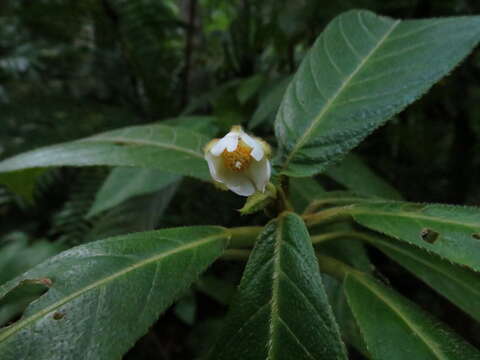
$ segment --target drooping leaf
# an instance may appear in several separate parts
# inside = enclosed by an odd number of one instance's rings
[[[95,242],[73,248],[50,259],[0,288],[0,298],[25,279],[49,278],[53,282],[48,292],[28,307],[20,320],[0,330],[0,351],[3,360],[34,357],[39,360],[96,359],[120,358],[149,327],[158,317],[198,276],[205,268],[221,254],[229,235],[223,228],[202,226],[170,229],[125,235]]]
[[[477,44],[480,34],[480,16],[401,21],[375,15],[371,12],[354,10],[343,14],[334,19],[320,36],[304,60],[287,90],[277,115],[275,130],[280,145],[278,163],[283,173],[292,176],[308,176],[320,172],[355,146],[369,134],[424,93],[436,82],[451,71]]]
[[[325,171],[326,175],[330,177],[340,184],[344,186],[348,189],[358,194],[366,196],[371,196],[385,198],[395,200],[401,200],[402,198],[398,191],[372,171],[362,160],[360,157],[354,154],[349,154],[338,164],[330,167]]]
[[[388,256],[400,264],[412,273],[473,317],[473,318],[480,322],[480,275],[466,268],[456,265],[418,248],[395,240],[378,237],[372,237],[372,244],[378,248]]]
[[[210,358],[215,360],[230,359],[346,359],[345,349],[340,339],[339,332],[324,291],[317,263],[307,230],[301,219],[295,214],[285,213],[278,219],[268,224],[259,239],[248,262],[245,272],[227,318],[225,327],[210,354]]]
[[[362,333],[368,349],[373,360],[403,360],[411,358],[419,359],[446,360],[480,359],[480,352],[462,339],[455,333],[405,298],[396,293],[392,290],[365,275],[354,272],[347,274],[344,284],[348,302]]]
[[[177,128],[161,125],[151,125],[130,127],[107,132],[90,137],[71,142],[45,147],[18,155],[0,162],[0,182],[2,174],[28,169],[58,166],[89,166],[96,165],[119,166],[146,167],[162,170],[181,175],[186,175],[205,180],[209,178],[208,168],[203,158],[202,148],[209,139],[202,135],[182,128]]]
[[[153,169],[147,169],[128,167],[120,167],[112,170],[95,197],[95,200],[86,217],[90,217],[120,204],[129,198],[154,192],[159,190],[179,180],[179,176]]]
[[[456,263],[467,266],[480,272],[480,212],[478,208],[431,204],[417,204],[397,202],[377,202],[375,203],[366,203],[355,205],[347,210],[359,224],[371,229],[418,246]]]

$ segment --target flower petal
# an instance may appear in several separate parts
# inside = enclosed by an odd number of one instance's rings
[[[239,136],[238,133],[234,133],[230,132],[224,137],[226,145],[226,148],[228,152],[232,152],[237,148],[239,140]]]
[[[262,146],[261,143],[256,140],[244,132],[242,130],[241,138],[248,146],[252,148],[251,154],[250,154],[255,160],[260,161],[264,156],[264,151]]]
[[[208,151],[205,155],[205,159],[207,162],[209,169],[211,175],[213,179],[219,182],[221,182],[217,173],[217,169],[224,165],[223,164],[221,158],[213,155],[209,152]]]
[[[248,175],[254,183],[257,190],[263,192],[265,191],[265,188],[270,178],[271,172],[271,168],[269,160],[265,157],[260,161],[252,161],[248,170]]]
[[[254,185],[249,177],[247,173],[236,173],[225,167],[221,158],[212,156],[210,154],[211,160],[206,159],[209,164],[209,169],[210,167],[210,162],[214,168],[210,170],[213,179],[224,184],[229,189],[239,195],[244,196],[249,196],[253,194],[256,190]]]

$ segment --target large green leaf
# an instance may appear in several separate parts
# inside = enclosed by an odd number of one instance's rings
[[[473,347],[462,339],[452,331],[406,299],[385,286],[367,276],[352,271],[347,276],[344,283],[348,303],[357,321],[372,359],[377,360],[397,360],[414,359],[451,360],[480,359],[480,353]]]
[[[2,182],[2,173],[6,173],[33,168],[39,168],[57,166],[88,166],[97,165],[147,167],[158,169],[182,175],[187,175],[206,180],[209,176],[208,168],[203,158],[202,148],[209,139],[204,136],[182,128],[177,128],[161,125],[151,125],[130,127],[107,132],[90,137],[75,141],[42,148],[18,155],[0,162],[0,182]]]
[[[428,90],[434,83],[447,74],[467,55],[478,42],[480,33],[480,16],[401,21],[379,16],[367,11],[354,10],[338,16],[327,27],[303,61],[284,97],[276,119],[276,133],[279,143],[279,164],[283,173],[293,176],[308,176],[319,172],[354,147],[369,134]]]
[[[306,227],[297,215],[285,212],[280,218],[268,224],[256,244],[247,265],[224,328],[216,345],[211,352],[210,358],[215,360],[228,359],[299,359],[346,359],[345,349],[340,339],[338,328],[327,300],[318,269],[318,266]]]
[[[468,266],[475,270],[480,271],[480,212],[478,208],[430,204],[416,204],[397,202],[379,202],[359,204],[346,209],[358,223],[369,228],[415,245],[437,254],[444,258],[462,265]]]
[[[378,248],[387,255],[443,295],[478,321],[480,321],[480,274],[474,272],[469,269],[451,263],[434,255],[410,245],[402,243],[396,240],[377,237],[372,237],[372,244]]]
[[[116,206],[129,199],[135,196],[148,194],[159,190],[179,180],[179,176],[153,169],[147,169],[128,167],[121,167],[113,169],[95,196],[95,200],[87,215],[88,218],[99,213]]]
[[[349,154],[338,164],[330,167],[326,170],[326,174],[337,182],[354,192],[361,195],[379,197],[395,200],[401,200],[402,198],[398,191],[372,171],[362,160],[360,157],[354,154]]]
[[[10,326],[0,330],[0,351],[3,360],[18,359],[36,359],[40,360],[117,359],[141,336],[146,333],[149,327],[158,317],[199,275],[213,261],[221,254],[228,238],[228,232],[221,227],[187,227],[124,235],[73,248],[50,259],[0,288],[0,298],[6,295],[22,281],[28,279],[48,278],[53,283],[48,292],[30,304],[20,320]]]

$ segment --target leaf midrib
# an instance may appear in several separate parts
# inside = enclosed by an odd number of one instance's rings
[[[55,310],[70,301],[93,289],[97,288],[126,274],[137,269],[150,264],[177,253],[195,248],[210,242],[227,237],[227,232],[222,232],[222,233],[206,237],[206,238],[183,245],[139,262],[95,282],[69,295],[38,312],[27,318],[20,320],[11,326],[6,328],[2,331],[0,331],[0,345],[5,344],[4,340],[43,316]]]
[[[439,360],[449,360],[444,355],[443,350],[439,349],[435,341],[431,339],[428,335],[423,333],[420,328],[413,323],[406,317],[401,313],[403,312],[394,305],[388,298],[386,298],[374,288],[372,287],[359,276],[355,276],[355,279],[375,295],[376,295],[378,299],[382,301],[413,331],[433,353],[433,354],[437,356]]]
[[[270,303],[270,309],[269,338],[267,360],[271,359],[275,359],[274,349],[275,345],[273,342],[274,338],[274,334],[278,326],[280,321],[280,317],[278,313],[278,301],[277,301],[279,294],[279,284],[281,272],[281,261],[280,257],[281,253],[281,245],[283,229],[283,224],[284,220],[283,217],[280,217],[276,230],[275,236],[274,251],[273,253],[274,261],[272,272],[272,297]]]
[[[333,104],[355,76],[362,68],[364,65],[380,47],[401,21],[397,19],[379,41],[361,61],[351,74],[347,77],[335,93],[328,99],[323,108],[304,133],[298,140],[290,153],[287,157],[281,171],[286,170],[293,157],[299,149],[303,146],[310,136],[310,135],[315,129],[321,121],[323,117],[331,108]],[[293,82],[290,86],[294,86]],[[324,33],[323,36],[327,36]]]

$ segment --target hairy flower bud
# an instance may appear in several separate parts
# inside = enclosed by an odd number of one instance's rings
[[[220,139],[213,139],[205,148],[205,158],[208,163],[211,176],[216,181],[223,184],[229,189],[239,195],[244,196],[249,196],[253,194],[257,191],[264,192],[271,175],[271,168],[269,160],[270,152],[270,146],[262,140],[251,136],[245,133],[240,126],[233,126],[230,132]]]

